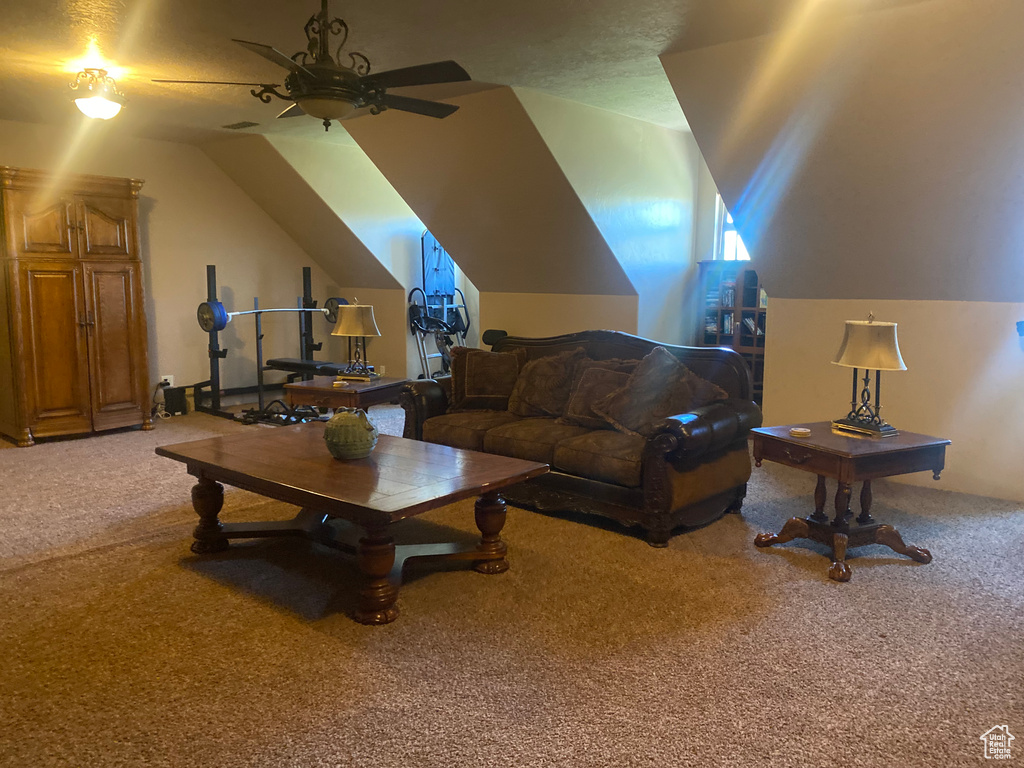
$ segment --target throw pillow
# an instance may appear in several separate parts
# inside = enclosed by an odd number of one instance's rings
[[[509,400],[519,374],[523,356],[515,351],[499,353],[463,347],[455,347],[450,351],[452,388],[449,412],[468,410],[488,409],[502,411],[507,409]]]
[[[628,434],[649,435],[653,421],[689,411],[696,407],[721,399],[727,399],[728,394],[718,386],[696,375],[664,347],[656,347],[641,362],[625,384],[592,406],[594,413],[601,416],[618,431]]]
[[[524,364],[508,401],[508,410],[513,414],[526,417],[535,416],[558,417],[562,415],[569,397],[576,364],[586,355],[583,347],[551,355],[543,356],[529,361]]]
[[[624,385],[640,360],[625,360],[615,359],[598,361],[587,358],[577,363],[570,396],[563,417],[558,420],[559,423],[584,427],[591,429],[608,429],[612,427],[603,417],[593,412],[592,405]]]

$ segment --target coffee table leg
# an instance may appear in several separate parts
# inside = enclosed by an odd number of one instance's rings
[[[222,526],[218,517],[223,505],[223,488],[221,484],[204,477],[200,477],[198,483],[193,486],[191,493],[193,506],[201,521],[193,531],[194,541],[191,546],[191,551],[197,554],[208,554],[222,551],[228,548],[228,542],[222,533]]]
[[[905,555],[918,562],[925,563],[931,562],[933,556],[927,549],[906,545],[898,531],[890,525],[881,525],[875,532],[875,542],[887,546],[900,554]]]
[[[356,559],[358,568],[366,579],[359,593],[359,603],[353,617],[359,623],[377,625],[390,623],[396,619],[399,612],[396,604],[397,590],[388,578],[395,561],[395,544],[391,537],[379,532],[369,532],[367,536],[359,540]]]
[[[508,571],[509,565],[505,557],[508,548],[499,535],[506,521],[506,501],[496,492],[483,494],[475,503],[475,523],[483,536],[477,547],[477,551],[492,557],[488,559],[474,562],[473,567],[478,573],[495,574]]]

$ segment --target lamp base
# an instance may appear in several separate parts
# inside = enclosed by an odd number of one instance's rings
[[[887,423],[870,420],[862,420],[846,417],[841,419],[833,420],[831,424],[833,429],[855,433],[872,437],[893,437],[898,435],[899,431]]]

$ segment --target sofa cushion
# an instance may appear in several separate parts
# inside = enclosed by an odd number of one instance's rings
[[[471,410],[444,414],[427,419],[423,424],[422,433],[424,441],[472,450],[483,451],[484,437],[488,430],[520,418],[506,411],[488,410]]]
[[[581,426],[591,429],[612,429],[606,418],[594,413],[592,405],[626,384],[630,375],[641,361],[616,359],[606,360],[592,360],[587,358],[578,362],[574,373],[572,390],[560,423]]]
[[[455,346],[451,351],[452,392],[449,411],[455,411],[476,409],[507,410],[509,397],[516,383],[525,353],[517,350],[501,353]]]
[[[555,446],[565,439],[578,436],[588,431],[583,427],[561,424],[550,418],[526,418],[495,427],[488,431],[484,438],[484,451],[511,457],[546,463],[552,463]]]
[[[508,401],[508,410],[514,414],[525,417],[533,416],[558,417],[562,415],[569,397],[576,365],[585,355],[585,350],[581,347],[573,350],[567,350],[554,355],[547,355],[530,360],[523,365]]]
[[[645,356],[624,385],[593,405],[594,413],[601,415],[617,430],[626,434],[643,435],[648,434],[656,420],[687,412],[693,408],[716,400],[727,399],[728,394],[718,386],[696,375],[665,348],[658,346]]]
[[[628,487],[638,487],[641,483],[642,452],[646,441],[644,437],[607,430],[591,430],[584,434],[563,440],[555,447],[552,466],[563,472]]]

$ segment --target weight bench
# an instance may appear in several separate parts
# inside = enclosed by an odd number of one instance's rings
[[[311,375],[338,376],[345,372],[347,365],[343,364],[290,358],[278,358],[266,360],[266,368],[280,370],[299,375]]]

